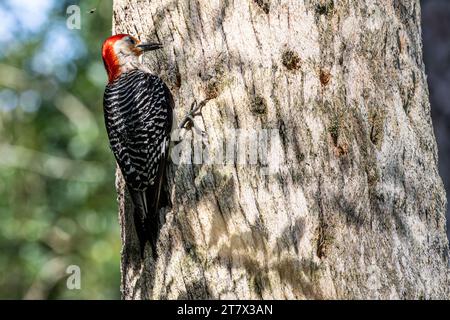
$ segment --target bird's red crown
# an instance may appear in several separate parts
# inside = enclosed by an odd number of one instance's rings
[[[114,46],[117,41],[121,40],[125,37],[130,36],[127,34],[118,34],[110,37],[105,40],[102,47],[102,56],[105,68],[107,72],[109,81],[110,82],[114,81],[120,74],[120,67],[118,59],[114,49]]]

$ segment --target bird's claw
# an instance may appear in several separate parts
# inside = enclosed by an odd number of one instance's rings
[[[194,129],[196,133],[201,135],[203,137],[207,136],[207,133],[203,130],[199,128],[196,124],[194,120],[194,116],[201,115],[201,111],[202,107],[206,104],[206,100],[199,103],[198,104],[196,100],[194,100],[190,107],[190,110],[185,117],[181,122],[179,126],[179,129],[184,129],[188,130],[192,128]]]

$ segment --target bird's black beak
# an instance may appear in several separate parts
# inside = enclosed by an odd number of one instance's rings
[[[147,42],[149,43],[141,43],[137,45],[137,48],[140,48],[143,52],[157,50],[157,49],[161,49],[163,46],[159,43],[153,43]]]

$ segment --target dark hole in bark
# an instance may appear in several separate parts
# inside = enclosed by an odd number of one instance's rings
[[[286,50],[282,55],[282,64],[289,70],[298,70],[300,67],[300,63],[301,63],[299,55],[295,52],[291,50]]]
[[[329,71],[323,70],[321,70],[320,73],[320,81],[323,86],[325,86],[329,83],[331,79],[331,75]]]
[[[253,102],[252,100],[251,109],[253,113],[261,115],[264,114],[267,112],[267,104],[265,99],[261,96],[255,96]]]
[[[262,9],[265,14],[269,14],[270,10],[270,1],[268,0],[254,0],[255,3]]]

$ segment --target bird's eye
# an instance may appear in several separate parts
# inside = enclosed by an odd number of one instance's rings
[[[130,37],[129,40],[130,43],[134,45],[136,42],[133,38]]]

